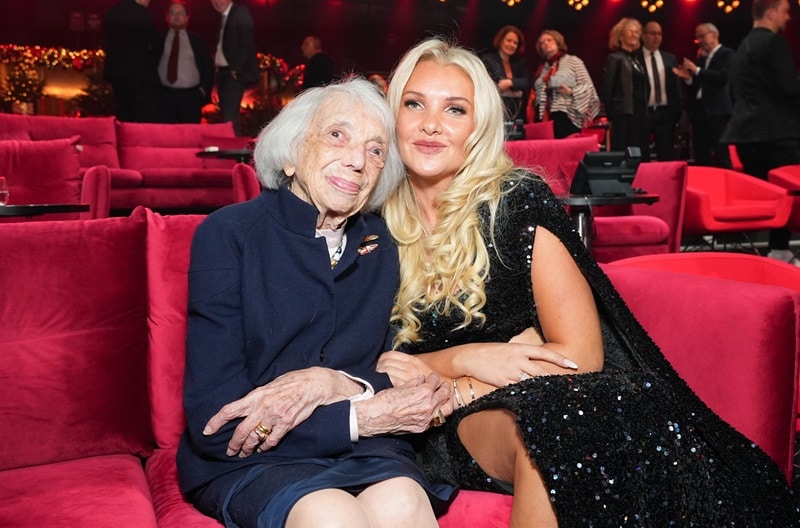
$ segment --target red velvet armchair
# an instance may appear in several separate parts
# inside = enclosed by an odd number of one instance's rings
[[[792,204],[791,212],[788,220],[786,226],[789,230],[796,233],[800,233],[800,165],[788,165],[771,170],[768,174],[769,182],[784,188],[790,193]]]
[[[47,215],[42,217],[34,217],[34,220],[60,220],[105,218],[109,216],[110,200],[110,173],[106,166],[96,166],[86,169],[82,178],[77,146],[80,140],[79,135],[71,138],[39,141],[13,140],[0,140],[0,174],[6,177],[11,195],[8,204],[89,203],[90,211],[83,213],[68,213]],[[9,223],[28,221],[23,218],[2,218],[0,222]]]
[[[621,260],[618,264],[642,269],[661,270],[753,283],[785,287],[800,293],[800,268],[771,258],[741,253],[717,252],[688,252],[668,255],[650,255]],[[790,364],[786,368],[789,373],[795,372],[795,383],[797,384],[798,355],[793,368]],[[798,413],[792,427],[800,432],[800,413]],[[795,304],[795,312],[800,324],[800,304]],[[797,334],[798,350],[800,352],[800,333]],[[776,426],[782,429],[784,425],[780,419]],[[800,393],[800,384],[797,389]]]
[[[232,175],[233,195],[233,199],[234,203],[242,202],[256,197],[261,191],[261,186],[254,169],[250,164],[238,163],[234,166]]]
[[[599,147],[593,137],[576,137],[560,139],[541,139],[510,141],[505,142],[505,150],[516,165],[527,168],[544,178],[557,195],[563,195],[567,193],[575,170],[587,151],[598,151]]]
[[[685,162],[649,162],[640,165],[633,184],[650,193],[659,195],[659,201],[652,205],[636,204],[625,207],[599,207],[595,209],[592,255],[600,262],[609,262],[624,258],[647,254],[672,253],[680,251],[685,200],[686,178],[687,166]]]
[[[688,172],[685,214],[683,228],[684,235],[712,235],[760,230],[783,227],[787,224],[792,205],[791,200],[786,190],[778,186],[743,173],[723,168],[700,166],[690,166]]]

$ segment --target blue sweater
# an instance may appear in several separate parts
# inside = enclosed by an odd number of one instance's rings
[[[272,464],[311,457],[337,457],[352,454],[375,454],[413,458],[413,452],[405,442],[392,438],[367,438],[351,443],[349,431],[349,400],[319,408],[271,450],[242,459],[225,455],[226,447],[239,420],[231,422],[215,435],[203,436],[202,431],[209,418],[222,407],[286,372],[316,366],[340,370],[369,381],[377,392],[391,385],[387,375],[374,372],[378,354],[390,348],[389,316],[399,280],[398,252],[381,219],[374,215],[353,216],[346,225],[347,244],[339,264],[332,270],[325,239],[315,237],[316,209],[287,190],[263,192],[257,199],[216,210],[198,227],[193,241],[189,274],[189,315],[184,398],[187,426],[179,448],[177,460],[182,490],[189,492],[227,472],[254,464]],[[376,250],[361,255],[358,250],[367,235],[378,235]]]

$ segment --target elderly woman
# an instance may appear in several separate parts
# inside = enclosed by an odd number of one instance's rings
[[[646,68],[640,63],[637,53],[641,45],[642,26],[637,20],[630,18],[623,18],[610,30],[609,45],[610,53],[606,60],[602,92],[602,99],[607,116],[611,124],[611,150],[625,150],[629,145],[641,148],[642,161],[650,161],[647,115],[647,104],[649,92],[649,83]]]
[[[268,527],[348,526],[352,527],[437,526],[431,501],[438,505],[450,498],[452,487],[431,485],[416,468],[413,451],[405,442],[387,435],[400,432],[419,432],[451,412],[449,386],[440,384],[437,376],[420,377],[393,389],[388,376],[374,371],[378,354],[390,347],[389,316],[398,281],[398,255],[381,219],[366,212],[380,206],[403,176],[394,137],[394,120],[380,92],[365,79],[353,80],[307,91],[291,102],[259,135],[254,155],[258,175],[266,190],[254,200],[226,207],[210,215],[198,228],[193,241],[189,274],[189,315],[184,403],[188,424],[178,452],[179,483],[198,509],[232,527]]]
[[[581,131],[585,123],[593,119],[599,112],[599,99],[591,78],[582,60],[575,56],[567,53],[567,46],[562,33],[552,29],[544,29],[536,42],[536,50],[544,62],[537,71],[534,82],[535,102],[537,117],[540,121],[552,120],[555,138],[562,138]]]
[[[525,50],[525,38],[523,32],[517,27],[510,24],[501,28],[495,35],[492,43],[495,50],[487,53],[481,57],[502,98],[506,110],[505,115],[505,121],[513,121],[520,120],[527,122],[527,104],[530,87],[528,68],[523,54]]]

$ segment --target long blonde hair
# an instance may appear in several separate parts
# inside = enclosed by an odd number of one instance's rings
[[[441,66],[456,66],[470,78],[474,87],[474,130],[466,142],[466,159],[449,188],[437,200],[438,222],[432,231],[423,219],[413,189],[406,178],[385,203],[382,213],[398,245],[401,265],[401,281],[392,316],[399,329],[394,346],[419,340],[420,321],[418,315],[432,310],[449,316],[454,309],[463,313],[463,328],[475,322],[482,324],[486,317],[480,312],[486,301],[484,285],[489,273],[489,253],[482,236],[478,208],[485,203],[489,206],[491,230],[502,191],[501,186],[514,167],[504,149],[503,106],[496,87],[481,61],[472,52],[439,39],[429,39],[418,44],[405,54],[391,76],[387,100],[396,116],[399,112],[405,87],[417,64],[423,61],[431,61]]]

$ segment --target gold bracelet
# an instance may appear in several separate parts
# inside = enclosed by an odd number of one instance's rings
[[[474,402],[476,398],[474,389],[473,387],[471,377],[467,376],[468,385],[472,402]]]
[[[457,403],[457,408],[461,408],[464,407],[464,403],[462,397],[458,388],[458,379],[454,377],[453,382],[453,389],[456,405]]]

